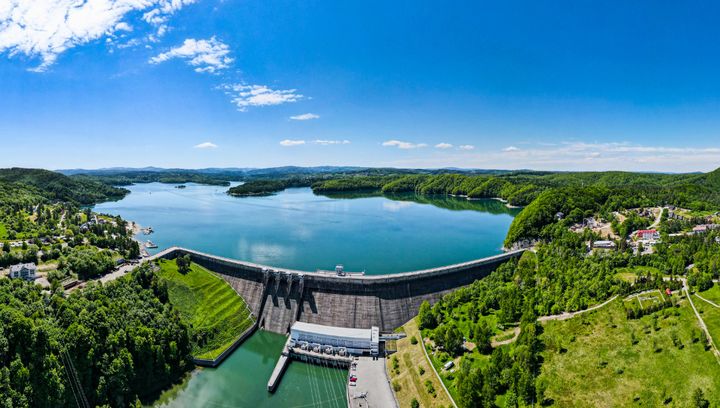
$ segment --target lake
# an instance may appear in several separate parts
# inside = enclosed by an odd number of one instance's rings
[[[145,227],[152,226],[155,232],[148,236],[138,235],[138,239],[150,239],[160,247],[153,252],[172,246],[181,246],[216,255],[274,266],[301,270],[334,269],[336,264],[344,264],[347,271],[364,271],[368,274],[383,274],[430,268],[498,254],[510,224],[519,209],[509,209],[497,200],[468,200],[463,198],[408,195],[383,196],[349,195],[317,196],[308,188],[290,189],[272,196],[236,198],[226,195],[227,187],[187,184],[183,190],[167,184],[151,183],[130,186],[131,194],[119,201],[100,204],[94,208],[99,212],[120,215]],[[161,395],[154,405],[177,408],[205,406],[212,407],[346,407],[345,392],[346,371],[292,361],[274,395],[267,392],[266,385],[285,341],[285,336],[259,330],[247,340],[218,367],[195,370],[181,383]]]
[[[150,239],[159,246],[158,251],[171,246],[181,246],[216,255],[273,266],[310,271],[321,269],[333,270],[336,264],[343,264],[348,271],[364,271],[368,274],[395,273],[434,267],[476,259],[500,253],[503,241],[517,209],[509,209],[497,200],[469,200],[451,197],[433,198],[411,195],[391,196],[317,196],[308,188],[290,189],[272,196],[239,198],[226,195],[227,187],[188,184],[183,190],[168,184],[150,183],[129,186],[130,194],[120,201],[99,204],[94,209],[99,212],[121,215],[124,219],[134,221],[145,227],[152,226],[155,233],[148,236],[138,235],[139,240]]]

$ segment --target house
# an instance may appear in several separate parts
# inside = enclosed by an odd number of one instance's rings
[[[28,280],[34,280],[36,276],[37,266],[33,263],[28,263],[24,264],[18,264],[10,266],[10,278],[20,278]]]
[[[563,220],[565,217],[564,213],[562,212],[557,212],[555,216],[557,220]]]
[[[660,236],[657,230],[653,229],[649,230],[639,230],[635,233],[637,238],[642,240],[649,241],[656,240],[660,238]]]
[[[613,249],[617,248],[615,242],[608,240],[598,240],[600,241],[595,241],[593,244],[593,248],[598,249]]]
[[[693,233],[696,234],[700,234],[708,232],[706,231],[717,229],[720,225],[714,224],[701,224],[703,225],[698,225],[693,228]]]

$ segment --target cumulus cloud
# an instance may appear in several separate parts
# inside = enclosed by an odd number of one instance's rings
[[[322,140],[318,139],[313,141],[314,144],[323,145],[346,145],[352,143],[348,140]]]
[[[290,119],[299,121],[303,121],[317,119],[321,116],[311,113],[306,113],[299,115],[291,116]]]
[[[186,39],[183,44],[168,51],[151,58],[149,62],[153,64],[159,64],[177,58],[186,60],[188,64],[195,67],[195,72],[204,72],[211,73],[228,68],[233,61],[228,55],[230,52],[229,46],[218,40],[214,36],[207,40]]]
[[[246,111],[248,107],[261,106],[269,106],[295,102],[305,97],[298,93],[296,89],[280,90],[272,89],[264,85],[227,84],[220,87],[232,98],[232,102],[237,106],[239,111]]]
[[[462,145],[458,146],[458,149],[463,150],[474,150],[475,148],[475,146],[474,145],[470,145],[466,144],[467,145]]]
[[[11,57],[22,54],[28,57],[40,59],[40,65],[31,70],[41,72],[45,71],[57,60],[58,56],[69,49],[97,40],[118,31],[128,31],[132,27],[122,20],[130,13],[144,11],[144,20],[153,25],[165,23],[172,14],[184,6],[192,3],[196,0],[87,0],[83,1],[71,0],[2,0],[0,4],[0,53],[8,53]]]
[[[395,147],[406,150],[409,149],[413,149],[427,147],[427,144],[423,143],[415,143],[396,140],[389,140],[382,143],[382,146],[389,147]]]
[[[510,146],[503,149],[501,149],[505,152],[512,152],[520,150],[518,147],[512,146]]]
[[[440,149],[449,149],[453,147],[453,145],[449,143],[446,143],[442,142],[435,145],[434,147]]]
[[[281,141],[280,140],[279,144],[284,147],[290,147],[302,145],[306,144],[306,140],[296,140],[286,139]]]
[[[201,143],[194,146],[194,148],[201,149],[213,149],[218,147],[217,145],[211,142],[203,142],[205,143]]]

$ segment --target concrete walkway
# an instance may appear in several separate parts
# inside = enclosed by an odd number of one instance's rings
[[[358,377],[354,387],[348,384],[348,405],[352,408],[397,408],[397,404],[386,373],[385,366],[385,359],[381,357],[376,359],[369,357],[359,357],[356,361],[357,363],[356,368],[350,370],[350,374]]]

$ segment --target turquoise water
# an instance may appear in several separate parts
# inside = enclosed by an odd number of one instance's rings
[[[217,368],[207,368],[194,371],[183,383],[168,391],[155,402],[155,406],[172,408],[221,407],[279,408],[283,407],[305,408],[312,407],[347,408],[345,383],[347,372],[343,370],[298,362],[291,362],[275,393],[269,393],[266,389],[269,378],[286,340],[284,336],[260,330],[252,336]]]
[[[388,197],[347,195],[329,197],[314,195],[309,188],[287,190],[274,196],[237,198],[224,194],[228,188],[188,184],[186,189],[177,189],[172,185],[152,183],[130,186],[131,194],[122,200],[98,205],[96,211],[120,215],[145,227],[152,226],[156,233],[149,236],[139,235],[142,240],[150,239],[161,247],[153,252],[175,245],[227,257],[275,266],[304,270],[333,269],[336,264],[344,264],[347,270],[378,274],[422,269],[466,261],[500,253],[503,240],[517,210],[509,209],[496,200],[471,201],[453,197],[434,198],[406,195]],[[163,394],[155,405],[170,407],[346,407],[345,371],[292,361],[275,394],[267,393],[266,385],[284,344],[285,336],[261,331],[252,336],[217,368],[196,370],[180,384]]]
[[[227,187],[208,186],[189,184],[183,190],[167,184],[151,183],[130,186],[131,193],[121,201],[98,204],[96,211],[120,215],[143,226],[152,226],[155,231],[152,235],[138,237],[144,240],[150,239],[160,247],[157,251],[170,246],[181,246],[217,255],[274,266],[303,270],[334,269],[335,264],[344,264],[347,271],[364,271],[368,274],[394,273],[428,268],[480,258],[499,253],[509,225],[517,212],[494,200],[469,201],[461,198],[430,198],[411,195],[385,197],[315,196],[309,188],[290,189],[273,196],[236,198],[226,195]]]

